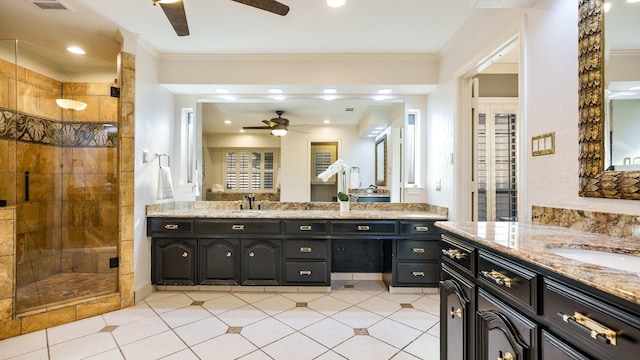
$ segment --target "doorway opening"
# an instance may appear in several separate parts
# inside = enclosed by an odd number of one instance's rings
[[[337,186],[336,175],[333,175],[328,181],[324,182],[317,177],[337,160],[338,148],[338,142],[311,142],[311,164],[310,197],[311,202],[337,202]]]

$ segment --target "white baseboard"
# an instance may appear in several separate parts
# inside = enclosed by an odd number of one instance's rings
[[[371,280],[373,281],[382,280],[382,273],[331,273],[331,281],[338,280],[360,280],[358,281],[367,280]]]

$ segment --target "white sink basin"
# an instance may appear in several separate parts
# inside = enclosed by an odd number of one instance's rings
[[[553,253],[564,257],[583,262],[620,270],[637,273],[640,272],[640,256],[599,251],[595,250],[566,248],[550,248],[549,251]]]

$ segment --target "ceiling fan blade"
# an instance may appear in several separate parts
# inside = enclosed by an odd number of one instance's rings
[[[251,129],[266,130],[270,130],[273,128],[269,126],[259,126],[261,127],[255,126],[257,127],[242,127],[242,129]]]
[[[233,0],[233,1],[264,10],[278,15],[285,16],[289,11],[289,7],[277,1],[273,0]]]
[[[161,7],[175,31],[178,36],[185,36],[189,35],[189,31],[183,1],[179,1],[174,3],[159,3]]]

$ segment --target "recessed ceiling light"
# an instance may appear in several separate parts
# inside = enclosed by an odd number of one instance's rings
[[[226,94],[230,93],[230,90],[223,88],[219,88],[215,89],[215,92],[221,94]]]
[[[341,7],[345,5],[346,1],[347,0],[327,0],[327,5],[331,7]]]
[[[331,101],[337,99],[337,96],[333,95],[326,95],[321,97],[324,98],[322,99],[329,101]]]
[[[381,89],[376,92],[379,94],[389,94],[393,91],[390,89]]]
[[[224,120],[224,124],[231,124],[231,121],[229,120]]]
[[[271,89],[269,89],[269,92],[273,94],[281,94],[285,91],[284,90],[275,88]]]
[[[232,95],[226,95],[222,97],[223,99],[232,101],[237,99],[237,97]]]
[[[328,88],[323,90],[323,93],[328,94],[333,94],[337,93],[337,89],[332,88]]]
[[[627,0],[628,3],[636,3],[640,2],[640,0]]]
[[[75,54],[84,55],[85,53],[85,51],[83,49],[76,46],[71,46],[67,48],[67,52],[68,51]]]
[[[323,123],[328,124],[331,122],[330,120],[326,119],[323,121]]]
[[[278,96],[272,96],[272,99],[279,101],[282,101],[286,99],[286,96],[280,95],[276,95]]]
[[[377,101],[380,101],[390,99],[390,97],[388,96],[382,95],[378,95],[380,96],[374,96],[373,99]]]

